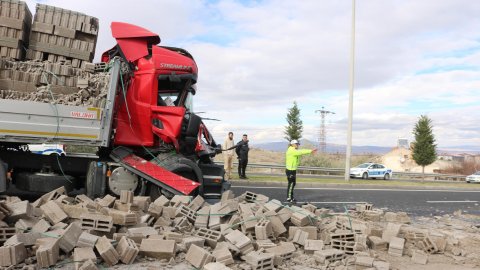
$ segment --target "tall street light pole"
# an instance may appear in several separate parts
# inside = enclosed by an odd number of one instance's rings
[[[349,96],[348,115],[348,119],[347,142],[346,154],[345,171],[345,181],[349,181],[350,177],[351,156],[352,144],[352,129],[353,107],[353,100],[354,78],[355,51],[355,0],[352,0],[352,12],[351,47],[350,70],[350,81]]]

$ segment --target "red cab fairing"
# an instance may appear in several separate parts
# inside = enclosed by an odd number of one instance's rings
[[[127,89],[118,97],[118,113],[116,119],[116,131],[114,145],[147,146],[155,146],[158,142],[157,137],[167,143],[173,143],[178,150],[177,140],[180,136],[181,126],[185,112],[185,108],[181,106],[159,106],[158,97],[159,86],[158,81],[159,75],[192,75],[190,83],[195,84],[198,70],[195,62],[188,53],[180,49],[154,46],[151,49],[151,58],[148,47],[160,41],[159,36],[145,29],[128,24],[118,23],[112,23],[112,34],[117,39],[118,45],[126,59],[136,67]],[[185,89],[171,89],[177,91],[185,91]]]
[[[148,46],[160,43],[160,38],[157,34],[153,33],[146,29],[131,24],[119,22],[112,22],[111,27],[112,32],[112,36],[116,39],[118,44],[122,50],[126,58],[130,63],[148,55]]]

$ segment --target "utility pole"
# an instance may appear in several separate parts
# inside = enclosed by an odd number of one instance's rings
[[[321,110],[316,110],[315,113],[319,112],[321,116],[321,121],[320,126],[318,139],[319,147],[320,152],[325,153],[326,153],[326,134],[325,119],[327,114],[335,114],[334,112],[325,110],[323,106]]]
[[[345,173],[344,177],[345,181],[349,181],[350,179],[351,156],[352,142],[352,131],[353,109],[353,92],[354,88],[355,68],[354,70],[355,64],[355,0],[352,0],[352,14],[351,37],[351,42],[350,65],[350,82],[349,93],[348,116],[347,139],[346,157],[345,168]]]

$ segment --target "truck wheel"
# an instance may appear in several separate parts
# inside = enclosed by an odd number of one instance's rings
[[[7,188],[7,171],[4,164],[2,160],[0,158],[0,192],[5,192]]]
[[[198,182],[202,175],[201,171],[196,163],[186,158],[181,155],[168,153],[160,153],[155,160],[150,161],[176,174],[191,180]],[[150,182],[147,192],[150,196],[152,200],[154,200],[164,194],[169,200],[173,195],[173,194]],[[201,192],[197,189],[191,196],[196,196]]]
[[[141,188],[141,182],[138,176],[129,171],[123,167],[115,167],[112,171],[106,182],[109,190],[111,192],[118,196],[121,196],[121,191],[125,190],[132,191],[136,196]]]
[[[91,161],[89,164],[87,173],[86,178],[86,182],[85,186],[86,190],[86,195],[91,198],[101,197],[105,195],[106,179],[106,168],[104,163],[99,162],[95,161]]]
[[[364,172],[362,176],[362,179],[368,179],[368,173],[366,172]]]
[[[170,192],[161,188],[153,183],[149,183],[146,194],[150,196],[152,201],[156,200],[156,199],[162,195],[163,195],[169,199],[170,199],[175,195]],[[186,171],[171,171],[176,174],[191,180],[196,181],[198,180],[193,172],[193,171],[184,170]],[[192,196],[196,196],[198,194],[191,194]]]

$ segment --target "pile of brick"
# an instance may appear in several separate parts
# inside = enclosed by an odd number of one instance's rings
[[[98,19],[81,13],[37,3],[33,24],[32,15],[25,2],[16,0],[0,0],[0,99],[10,99],[72,105],[103,107],[105,100],[109,78],[106,72],[93,72],[96,71],[104,71],[100,64],[95,65],[91,63],[94,56],[99,24]]]
[[[5,58],[10,58],[20,60],[24,59],[29,43],[29,37],[31,29],[32,15],[25,2],[21,1],[5,0],[0,0],[0,57]]]
[[[0,241],[3,245],[0,249],[0,266],[13,266],[21,268],[51,267],[57,264],[74,263],[76,269],[97,269],[98,264],[109,267],[119,264],[131,264],[150,257],[173,265],[186,262],[197,269],[215,270],[242,269],[292,269],[300,264],[303,269],[390,269],[389,258],[410,257],[413,264],[427,264],[430,254],[441,253],[455,253],[459,248],[454,236],[430,230],[421,230],[409,225],[411,219],[404,213],[384,212],[365,204],[357,205],[357,209],[344,213],[333,213],[326,209],[318,209],[309,203],[301,207],[284,205],[263,195],[247,192],[235,198],[231,191],[224,192],[220,201],[214,204],[207,203],[201,197],[175,196],[170,200],[163,196],[152,202],[150,197],[136,196],[130,191],[122,191],[119,199],[109,195],[93,200],[84,195],[68,197],[63,187],[44,195],[35,202],[22,201],[17,197],[6,197],[0,204]]]
[[[84,67],[85,64],[92,61],[94,56],[99,25],[98,19],[81,13],[60,8],[41,4],[37,4],[33,23],[31,29],[30,40],[26,58],[30,60],[47,60],[54,62],[70,60],[73,67]]]
[[[99,26],[98,19],[85,14],[56,7],[40,4],[36,4],[36,11],[32,24],[32,15],[28,7],[25,2],[16,0],[0,0],[0,57],[23,61],[24,60],[30,60],[49,61],[53,63],[64,61],[76,68],[85,68],[93,60],[96,45]]]
[[[103,72],[104,70],[98,65],[91,64],[82,69],[72,67],[67,61],[61,61],[57,63],[33,61],[26,61],[22,62],[3,59],[0,59],[0,99],[11,99],[27,101],[31,101],[61,104],[78,106],[79,105],[101,107],[103,101],[106,97],[110,77],[108,72]]]

